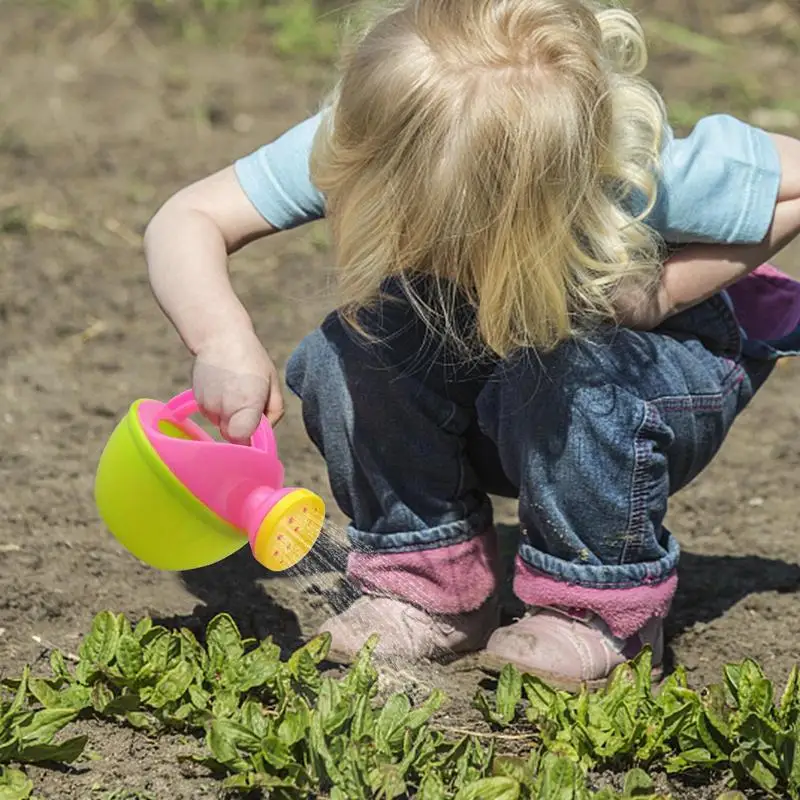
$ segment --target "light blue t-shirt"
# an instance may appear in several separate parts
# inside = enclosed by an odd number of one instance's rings
[[[663,149],[662,172],[656,204],[647,221],[669,243],[711,242],[731,244],[758,244],[766,237],[773,218],[781,177],[780,158],[772,138],[764,131],[727,115],[714,115],[702,119],[687,138],[677,138],[670,132]],[[323,195],[313,186],[309,173],[309,158],[315,133],[322,117],[317,114],[289,130],[277,139],[235,162],[235,171],[245,193],[262,216],[277,229],[289,229],[324,217],[325,209]]]

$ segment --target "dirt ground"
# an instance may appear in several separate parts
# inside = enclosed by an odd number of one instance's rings
[[[0,36],[0,433],[0,674],[42,658],[50,644],[73,651],[94,613],[107,608],[196,628],[220,610],[230,611],[248,635],[272,635],[291,648],[325,616],[326,600],[306,582],[269,576],[245,553],[211,568],[176,576],[145,568],[120,548],[99,523],[92,498],[93,472],[101,449],[117,418],[137,396],[168,397],[187,386],[190,362],[150,296],[140,251],[141,232],[157,205],[174,190],[247,152],[311,112],[331,74],[275,59],[265,36],[230,45],[193,42],[126,15],[80,22],[41,10],[37,4],[5,4]],[[800,364],[782,365],[740,420],[713,467],[674,500],[669,523],[684,545],[679,592],[668,628],[672,659],[687,666],[695,682],[715,680],[723,663],[754,655],[778,682],[785,678],[800,649],[800,560],[798,549],[800,439]],[[800,13],[784,3],[755,4],[745,0],[641,0],[639,6],[656,30],[651,74],[682,120],[699,111],[735,111],[764,125],[799,134]],[[318,226],[257,245],[235,260],[235,280],[264,340],[280,363],[332,305],[323,232]],[[209,778],[177,768],[175,757],[186,745],[177,739],[153,743],[124,729],[90,726],[91,747],[102,756],[71,771],[31,770],[40,796],[49,800],[95,797],[115,789],[134,788],[174,800],[218,797],[218,788]],[[296,404],[292,399],[278,439],[291,482],[328,494],[323,466],[305,436]],[[451,719],[467,725],[478,674],[452,668],[417,676],[420,683],[445,683],[455,696]],[[711,797],[711,789],[676,788],[676,797]],[[513,506],[501,502],[497,510],[501,523],[513,526]],[[781,263],[800,276],[789,252]]]

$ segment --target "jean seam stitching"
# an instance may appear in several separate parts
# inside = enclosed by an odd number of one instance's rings
[[[518,553],[523,563],[530,568],[540,572],[557,580],[565,581],[589,588],[607,589],[628,588],[635,588],[645,585],[658,585],[671,578],[678,573],[675,563],[668,569],[659,573],[650,571],[652,567],[656,567],[673,560],[667,555],[652,564],[644,564],[636,563],[625,565],[602,565],[597,569],[606,569],[614,571],[621,569],[625,570],[631,567],[645,566],[645,574],[641,577],[628,577],[621,581],[607,580],[589,580],[575,572],[571,572],[567,575],[555,573],[536,563],[535,558],[529,560],[522,552],[526,548],[532,551],[534,557],[538,551],[529,545],[523,545]]]
[[[629,563],[629,550],[633,549],[633,561],[640,549],[643,535],[644,520],[646,516],[646,500],[647,491],[644,485],[649,459],[647,451],[647,444],[643,439],[643,432],[649,423],[654,427],[657,420],[653,419],[655,411],[646,403],[643,415],[634,437],[634,468],[631,482],[630,501],[630,509],[625,542],[619,561],[623,565]]]
[[[724,349],[735,354],[737,358],[741,355],[742,345],[742,338],[738,323],[734,313],[729,307],[721,295],[713,295],[708,301],[710,306],[718,315],[719,319],[724,326],[727,339],[723,344]]]

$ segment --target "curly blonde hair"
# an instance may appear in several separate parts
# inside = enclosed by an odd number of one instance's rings
[[[454,293],[475,308],[478,334],[485,347],[502,357],[520,347],[549,348],[599,322],[614,320],[614,300],[628,285],[652,285],[659,275],[663,242],[643,221],[655,202],[660,151],[666,123],[663,101],[641,74],[648,59],[643,31],[633,15],[618,8],[603,8],[588,0],[403,0],[376,13],[344,54],[341,76],[328,102],[312,153],[312,179],[325,197],[332,226],[345,316],[355,323],[358,312],[375,302],[387,277],[402,280],[423,317],[436,329],[455,336]],[[438,289],[434,299],[416,294],[414,277],[428,275]]]

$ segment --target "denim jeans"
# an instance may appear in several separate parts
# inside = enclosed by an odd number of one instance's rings
[[[296,349],[287,366],[288,385],[302,400],[305,428],[325,459],[335,500],[352,521],[349,536],[357,554],[390,557],[454,547],[484,535],[493,520],[489,493],[518,497],[522,539],[518,556],[521,566],[555,581],[589,589],[624,589],[664,581],[675,571],[680,546],[663,524],[669,496],[691,482],[713,459],[735,420],[771,372],[779,346],[754,358],[745,354],[743,331],[726,296],[720,295],[673,318],[652,333],[617,328],[565,343],[545,355],[525,351],[507,360],[467,359],[435,342],[407,304],[390,302],[373,315],[375,339],[364,339],[333,314]],[[467,560],[450,583],[469,583],[474,577]]]

